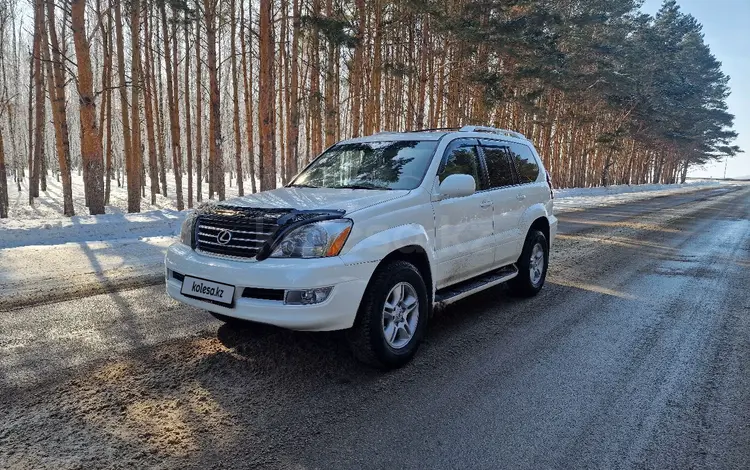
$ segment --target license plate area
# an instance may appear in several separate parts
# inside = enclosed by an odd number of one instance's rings
[[[183,282],[181,290],[181,294],[186,296],[204,300],[224,306],[231,307],[234,299],[235,286],[225,284],[193,277],[189,276],[185,276]]]

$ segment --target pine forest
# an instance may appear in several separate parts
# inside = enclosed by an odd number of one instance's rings
[[[62,183],[61,213],[74,215],[71,175],[82,175],[88,213],[104,214],[113,187],[127,188],[127,212],[140,212],[142,203],[174,188],[178,209],[192,208],[204,198],[225,199],[229,183],[241,195],[275,188],[288,182],[306,163],[339,140],[378,132],[485,125],[517,130],[535,143],[556,187],[585,187],[616,184],[683,182],[691,166],[737,154],[732,115],[727,112],[728,78],[704,41],[700,23],[673,0],[667,0],[654,17],[641,12],[639,0],[118,0],[0,0],[0,217],[8,217],[8,190],[15,184],[32,205],[51,178]]]

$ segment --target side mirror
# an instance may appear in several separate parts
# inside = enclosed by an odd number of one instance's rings
[[[466,174],[452,174],[445,178],[439,187],[440,199],[444,199],[468,196],[474,194],[476,187],[476,183],[474,177]]]

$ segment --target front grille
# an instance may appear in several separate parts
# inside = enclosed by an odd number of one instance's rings
[[[279,227],[277,220],[290,211],[267,211],[261,212],[237,208],[221,208],[211,213],[199,216],[196,225],[196,248],[202,251],[223,256],[246,258],[253,258],[266,243],[272,239]]]
[[[339,210],[306,210],[284,209],[265,209],[215,204],[198,210],[195,228],[195,249],[200,252],[213,255],[240,258],[252,258],[261,253],[261,260],[268,256],[271,245],[275,237],[280,234],[278,230],[286,230],[309,221],[341,218],[346,212]]]

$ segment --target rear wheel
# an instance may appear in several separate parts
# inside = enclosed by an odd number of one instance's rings
[[[415,354],[423,337],[427,322],[427,305],[428,299],[426,287],[421,275],[415,266],[405,261],[394,261],[378,268],[373,277],[363,298],[354,326],[348,333],[348,339],[356,357],[363,362],[382,368],[397,368],[407,363]]]
[[[519,272],[517,277],[508,282],[511,294],[520,297],[531,297],[536,295],[543,287],[546,277],[548,266],[549,253],[548,242],[545,236],[541,231],[535,230],[531,230],[527,235],[522,253],[517,263]]]

